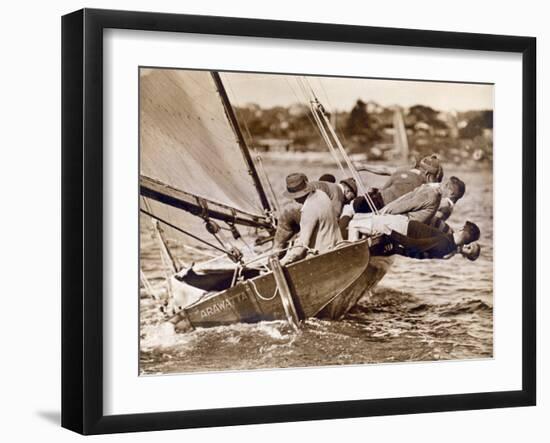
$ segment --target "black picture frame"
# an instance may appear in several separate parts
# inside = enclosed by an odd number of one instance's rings
[[[536,401],[536,38],[528,37],[382,28],[357,26],[156,13],[83,9],[64,16],[62,20],[62,426],[83,434],[93,434],[295,421],[523,406],[535,405]],[[103,86],[103,31],[109,28],[341,42],[521,53],[523,70],[522,125],[522,182],[523,186],[522,217],[522,390],[512,391],[312,403],[106,416],[103,411],[103,296]]]

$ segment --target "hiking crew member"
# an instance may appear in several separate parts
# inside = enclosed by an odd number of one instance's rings
[[[436,213],[441,201],[442,192],[439,186],[432,186],[432,184],[425,184],[393,201],[382,209],[382,214],[391,214],[396,215],[401,214],[405,215],[411,220],[418,221],[422,223],[426,223],[430,221]]]
[[[452,176],[442,184],[436,183],[431,183],[423,185],[393,201],[382,209],[382,213],[387,214],[403,214],[407,215],[409,219],[425,223],[430,223],[440,208],[442,199],[457,201],[465,194],[465,184],[459,178]],[[445,213],[448,218],[452,212],[452,208],[446,208]]]
[[[289,250],[281,261],[281,265],[287,265],[305,257],[309,251],[313,250],[319,253],[323,253],[333,248],[338,242],[342,240],[331,200],[326,193],[315,189],[303,173],[295,173],[287,176],[286,181],[287,187],[286,196],[293,199],[301,206],[300,221],[300,232],[293,248]]]
[[[436,155],[432,155],[422,159],[414,168],[407,167],[403,168],[396,168],[364,165],[357,169],[376,173],[381,170],[386,171],[392,170],[391,175],[382,188],[370,188],[369,194],[377,209],[381,209],[388,204],[407,193],[426,183],[434,183],[441,182],[443,175],[443,170]],[[358,196],[353,203],[353,208],[355,213],[366,213],[371,212],[371,209],[363,196]]]
[[[425,157],[418,161],[411,167],[397,167],[386,165],[372,165],[365,163],[356,162],[355,164],[357,171],[366,171],[377,175],[390,176],[401,171],[412,170],[430,170],[435,165],[439,166],[439,160],[436,154],[432,154]],[[438,166],[435,177],[429,181],[437,182],[441,182],[443,175],[443,169]]]
[[[434,155],[423,158],[414,167],[396,168],[385,166],[357,165],[359,171],[366,171],[381,175],[389,175],[389,178],[382,188],[369,188],[368,193],[376,209],[380,210],[385,206],[400,197],[412,191],[423,184],[441,182],[443,175],[443,170],[438,158]],[[354,214],[363,213],[371,213],[372,209],[366,200],[364,196],[359,196],[353,200],[352,205],[344,209],[344,213],[339,221],[340,228],[343,236],[347,238],[347,227]]]
[[[457,252],[463,252],[462,247],[478,240],[480,236],[479,228],[474,223],[467,221],[460,230],[451,234],[446,234],[437,229],[422,223],[413,221],[409,221],[406,236],[394,231],[390,235],[393,244],[396,249],[396,253],[412,258],[421,259],[442,259],[447,258],[453,255]],[[476,260],[480,252],[480,247],[476,244],[476,249],[465,249],[463,255],[472,260]],[[474,259],[471,254],[477,253]]]
[[[362,234],[370,235],[385,234],[391,239],[392,248],[384,253],[389,255],[396,254],[418,259],[435,258],[447,258],[458,252],[470,260],[475,260],[479,256],[480,248],[477,243],[469,248],[465,246],[478,240],[480,236],[479,228],[473,223],[467,221],[461,229],[451,234],[446,234],[437,229],[420,222],[410,219],[403,215],[374,215],[352,220],[349,225],[350,241],[357,241]]]
[[[446,233],[452,233],[452,229],[446,222],[452,214],[454,207],[456,203],[461,197],[459,197],[460,193],[455,195],[451,195],[448,197],[443,197],[441,201],[440,206],[437,211],[433,218],[430,222],[430,226],[434,227]]]

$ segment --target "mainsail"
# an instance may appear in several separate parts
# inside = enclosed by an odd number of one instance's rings
[[[265,212],[269,207],[255,170],[238,131],[238,124],[228,108],[227,98],[217,72],[142,68],[140,74],[140,188],[142,196],[142,208],[175,226],[186,227],[199,224],[208,217],[251,226],[269,226]],[[188,212],[198,216],[192,223]]]

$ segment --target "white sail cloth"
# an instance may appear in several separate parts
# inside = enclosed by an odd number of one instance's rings
[[[229,123],[223,106],[210,72],[168,69],[142,69],[140,74],[140,125],[141,173],[178,189],[255,214],[263,215],[261,203],[241,151],[235,134]]]
[[[141,68],[140,73],[140,174],[194,195],[256,215],[263,215],[262,205],[235,134],[228,120],[225,109],[210,72],[172,69],[157,69]],[[149,209],[156,215],[180,227],[187,227],[190,222],[189,214],[148,198]]]

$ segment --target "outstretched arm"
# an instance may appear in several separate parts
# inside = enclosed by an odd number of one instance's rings
[[[304,212],[301,217],[300,228],[300,232],[293,248],[289,250],[281,261],[281,265],[287,265],[303,258],[306,256],[313,239],[314,232],[317,228],[317,224],[318,222],[314,214],[308,212]]]
[[[285,249],[291,239],[295,234],[295,232],[286,228],[282,226],[278,226],[276,232],[274,236],[273,249],[275,251],[280,251]]]
[[[398,168],[390,166],[384,165],[370,165],[364,162],[354,162],[355,167],[359,171],[365,171],[379,175],[391,176]]]
[[[289,205],[284,207],[278,219],[277,228],[274,236],[273,251],[279,251],[285,249],[292,237],[300,231],[300,209],[294,205]]]

